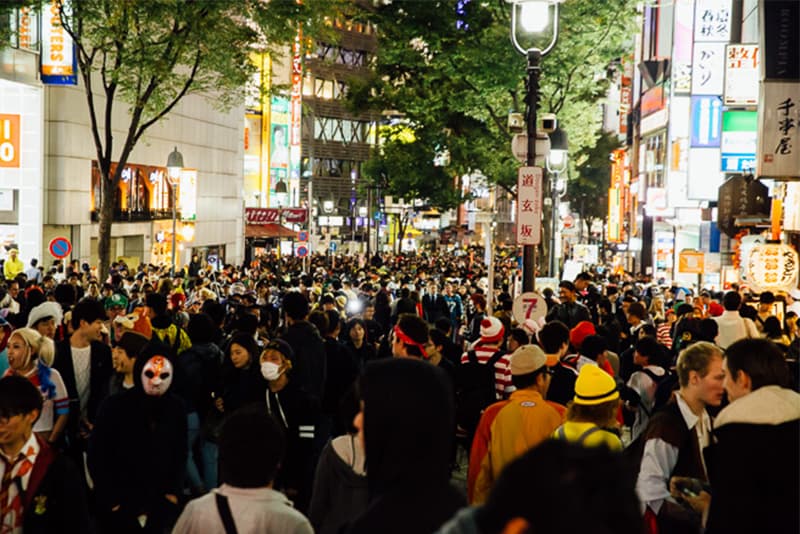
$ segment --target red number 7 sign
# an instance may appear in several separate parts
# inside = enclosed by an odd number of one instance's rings
[[[523,298],[522,301],[525,308],[525,318],[528,320],[535,309],[539,299],[537,298]]]

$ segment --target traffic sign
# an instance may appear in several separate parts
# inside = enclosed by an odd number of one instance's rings
[[[67,238],[63,237],[55,237],[49,244],[49,251],[52,256],[58,259],[62,259],[70,255],[72,251],[72,247],[71,243]]]
[[[306,231],[300,231],[297,236],[297,240],[301,242],[305,242],[308,241],[308,232]]]
[[[297,256],[302,258],[307,256],[309,251],[307,245],[300,245],[296,247],[295,252]]]
[[[538,322],[546,316],[547,306],[545,298],[537,292],[526,292],[519,295],[515,300],[513,304],[512,311],[514,317],[518,323],[522,324],[525,320],[530,319]]]
[[[332,252],[336,252],[338,247],[337,243],[333,241],[331,241],[329,245],[329,250]]]

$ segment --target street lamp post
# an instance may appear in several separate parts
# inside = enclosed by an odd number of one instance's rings
[[[184,163],[182,155],[175,146],[173,150],[168,156],[167,165],[167,177],[172,190],[172,238],[171,245],[172,249],[171,254],[171,276],[174,277],[176,268],[176,236],[177,214],[176,210],[177,200],[177,194],[176,189],[180,179],[180,176]]]
[[[511,5],[511,38],[515,49],[527,58],[526,104],[527,108],[527,152],[526,165],[530,167],[535,166],[535,150],[538,91],[540,68],[540,61],[555,45],[558,34],[558,6],[561,0],[506,0]],[[525,245],[523,251],[523,291],[527,292],[535,290],[536,245]],[[552,25],[552,35],[549,45],[543,49],[522,46],[519,40],[518,31],[534,35],[542,35]]]
[[[559,127],[550,134],[550,151],[546,160],[547,171],[552,175],[550,182],[551,200],[551,237],[549,273],[550,277],[558,277],[558,263],[556,253],[556,248],[558,228],[557,206],[560,198],[565,193],[565,189],[559,188],[561,173],[567,171],[568,153],[568,144],[567,135],[565,131]]]

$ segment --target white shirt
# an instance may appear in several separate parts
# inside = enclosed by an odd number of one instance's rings
[[[239,488],[225,484],[202,497],[189,501],[171,533],[176,534],[226,534],[217,506],[215,494],[219,493],[227,497],[231,512],[238,534],[280,533],[285,534],[313,534],[313,529],[309,521],[298,511],[292,507],[292,502],[281,493],[269,488]]]
[[[640,397],[641,403],[636,412],[636,417],[631,429],[631,441],[636,440],[646,427],[650,418],[648,414],[652,412],[655,401],[655,395],[658,384],[647,374],[641,371],[637,371],[632,374],[627,384],[627,386],[636,391]],[[655,365],[649,365],[644,367],[657,376],[663,377],[665,373],[663,368]]]
[[[725,310],[719,317],[714,317],[713,320],[718,323],[719,333],[715,340],[717,345],[725,349],[736,341],[747,338],[757,338],[761,336],[752,320],[741,317],[738,311]]]
[[[646,441],[636,485],[643,513],[648,506],[657,515],[665,499],[671,499],[669,488],[669,480],[678,460],[679,448],[659,438],[655,438]],[[679,393],[676,397],[680,412],[689,430],[694,432],[699,442],[702,460],[702,451],[709,443],[709,438],[711,430],[711,419],[707,412],[703,410],[702,418],[695,415]],[[703,467],[705,471],[705,464],[703,459]]]
[[[90,369],[91,345],[84,348],[77,348],[71,345],[71,354],[73,363],[76,386],[80,403],[81,415],[85,417],[90,390]]]

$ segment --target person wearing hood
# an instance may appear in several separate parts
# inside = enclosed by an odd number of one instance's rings
[[[723,363],[725,372],[724,385],[731,403],[719,413],[714,422],[714,442],[706,452],[712,495],[706,532],[731,534],[757,532],[800,532],[800,401],[800,394],[786,387],[790,378],[785,360],[779,348],[766,339],[743,339],[727,347]]]
[[[421,360],[406,358],[394,358],[368,363],[360,383],[362,395],[362,409],[353,421],[364,447],[370,500],[368,509],[350,525],[349,534],[374,533],[432,533],[466,504],[464,496],[450,484],[450,461],[452,449],[454,420],[453,394],[445,372]]]
[[[293,351],[286,341],[274,340],[265,347],[260,356],[260,371],[268,386],[264,400],[266,404],[266,411],[278,421],[286,436],[287,444],[286,456],[275,482],[276,488],[283,490],[288,497],[293,500],[297,509],[305,511],[309,503],[315,462],[313,445],[318,412],[310,400],[309,394],[292,382]]]
[[[172,523],[177,516],[177,498],[181,490],[185,472],[187,429],[185,410],[182,401],[170,391],[173,375],[173,366],[163,351],[147,350],[137,358],[134,369],[135,388],[107,398],[100,408],[88,447],[88,467],[94,483],[99,519],[105,532],[135,532],[160,533]]]
[[[316,534],[338,534],[351,522],[366,510],[369,500],[363,444],[352,422],[360,410],[360,402],[357,384],[347,394],[341,404],[341,418],[347,429],[347,434],[336,437],[327,443],[321,454],[316,470],[312,496],[308,515]]]

